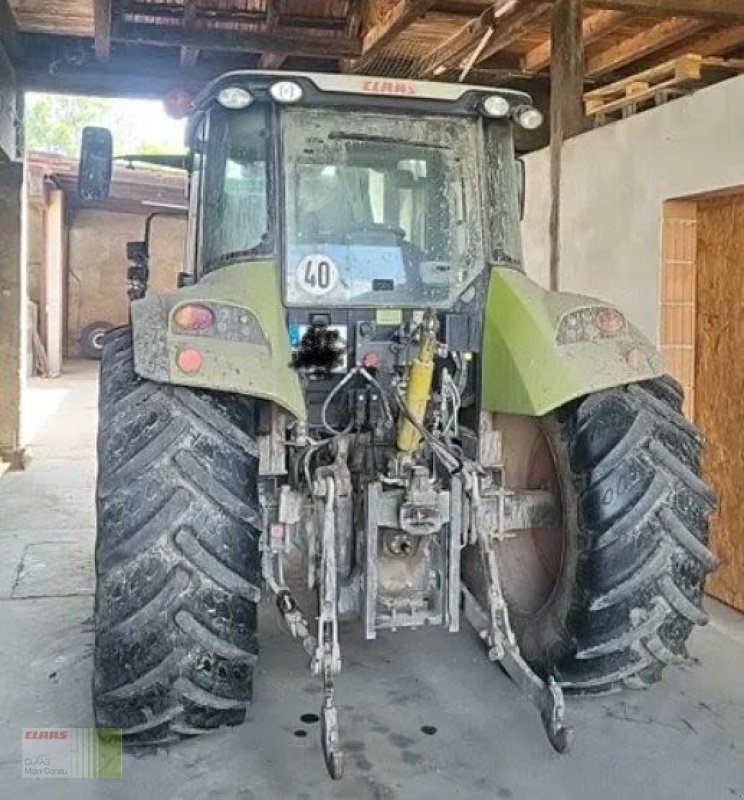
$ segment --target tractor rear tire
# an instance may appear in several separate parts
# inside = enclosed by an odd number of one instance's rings
[[[664,666],[687,659],[686,642],[695,626],[708,622],[701,605],[704,577],[718,562],[707,546],[708,517],[716,502],[714,492],[699,478],[702,435],[682,414],[683,389],[668,376],[592,394],[539,421],[552,452],[562,496],[564,545],[554,591],[543,607],[528,619],[512,613],[521,649],[528,660],[541,674],[553,674],[568,692],[578,694],[603,693],[625,687],[644,688],[659,679]]]
[[[102,356],[99,405],[94,682],[94,706],[97,726],[122,728],[125,742],[141,745],[157,744],[243,721],[252,695],[252,676],[257,657],[257,605],[260,595],[259,522],[257,488],[256,404],[251,398],[160,384],[138,378],[134,371],[131,329],[117,328],[105,336]]]

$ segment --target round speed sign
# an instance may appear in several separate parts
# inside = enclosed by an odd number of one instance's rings
[[[335,289],[339,281],[339,273],[337,265],[328,256],[321,254],[311,254],[302,258],[297,268],[296,276],[298,284],[306,293],[316,296],[321,296],[330,292]]]

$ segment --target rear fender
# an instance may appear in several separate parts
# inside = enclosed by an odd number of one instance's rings
[[[542,416],[574,399],[593,392],[659,376],[663,371],[660,357],[655,347],[638,329],[623,318],[622,328],[614,335],[603,335],[583,341],[571,341],[576,334],[565,335],[570,322],[572,327],[578,318],[571,313],[585,311],[588,315],[600,308],[617,310],[609,303],[582,295],[545,291],[523,273],[510,268],[494,267],[491,272],[485,309],[481,391],[483,410],[534,416]]]
[[[297,419],[305,420],[306,412],[297,372],[290,366],[291,353],[276,268],[271,262],[254,262],[224,267],[204,277],[198,284],[162,294],[152,294],[131,304],[135,370],[141,377],[159,382],[231,392],[270,400],[287,410]],[[204,303],[216,311],[216,323],[209,331],[186,333],[178,330],[173,323],[173,314],[185,303]],[[177,365],[177,355],[183,349],[197,349],[203,358],[201,369],[195,372],[183,372]]]

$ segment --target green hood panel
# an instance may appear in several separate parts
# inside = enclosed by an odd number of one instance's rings
[[[660,358],[654,346],[636,327],[626,322],[625,329],[617,336],[559,345],[556,340],[557,328],[563,314],[574,310],[596,307],[612,308],[611,304],[586,296],[545,291],[523,273],[506,267],[494,267],[491,272],[485,308],[482,366],[482,409],[534,416],[541,416],[582,395],[660,375],[663,371]]]
[[[273,401],[302,421],[307,415],[297,372],[290,366],[291,353],[276,265],[268,261],[235,264],[217,270],[205,276],[198,284],[159,295],[149,294],[145,299],[133,302],[131,307],[134,342],[135,369],[140,376],[156,381],[237,393]],[[234,337],[220,338],[219,334],[209,337],[177,333],[171,323],[173,311],[184,302],[225,304],[246,312],[246,318],[254,323],[253,337],[237,342]],[[181,349],[197,348],[204,359],[199,372],[186,373],[177,368],[176,359]]]

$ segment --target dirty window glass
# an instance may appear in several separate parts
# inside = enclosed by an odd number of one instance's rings
[[[286,289],[288,302],[303,304],[444,304],[461,291],[482,267],[482,224],[479,199],[479,178],[476,166],[476,121],[464,118],[425,118],[303,109],[285,113],[283,124],[286,218]]]
[[[205,272],[244,258],[261,257],[273,252],[269,222],[268,179],[269,129],[265,111],[257,107],[247,112],[231,112],[217,108],[210,116],[208,141],[204,164],[200,263]]]

